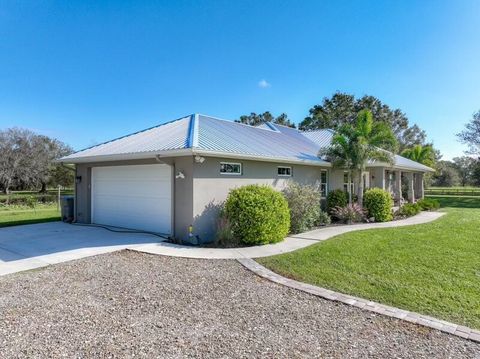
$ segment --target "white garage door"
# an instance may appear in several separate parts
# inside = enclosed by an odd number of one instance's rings
[[[170,166],[162,164],[149,165],[113,166],[92,168],[92,184],[91,188],[92,198],[91,206],[92,216],[92,223],[156,232],[164,234],[171,234],[172,210],[172,171]]]

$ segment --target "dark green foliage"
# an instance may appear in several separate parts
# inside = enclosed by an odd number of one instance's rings
[[[368,213],[368,216],[374,218],[376,222],[383,222],[390,221],[394,218],[392,214],[393,200],[389,192],[378,188],[374,188],[366,191],[364,197],[364,206]]]
[[[417,200],[417,205],[422,209],[420,210],[427,211],[436,210],[440,208],[440,202],[434,199],[429,198],[425,198],[418,201]]]
[[[464,131],[463,131],[457,135],[462,143],[468,144],[469,148],[469,152],[472,154],[480,154],[480,111],[477,111],[473,116],[472,120],[465,127]]]
[[[358,113],[362,110],[367,110],[371,111],[375,120],[376,121],[385,123],[393,132],[399,144],[399,151],[417,144],[425,145],[426,133],[416,125],[410,126],[407,116],[399,109],[393,109],[375,97],[366,95],[361,98],[356,98],[350,94],[338,92],[329,97],[325,97],[321,104],[313,106],[309,111],[309,116],[304,119],[299,125],[300,130],[310,130],[326,128],[336,130],[346,124],[351,126],[355,123]]]
[[[330,213],[336,207],[344,207],[348,204],[348,200],[346,192],[340,189],[335,189],[337,190],[330,191],[327,196],[327,212]]]
[[[282,193],[278,192],[267,186],[253,185],[248,185],[230,191],[230,192],[225,204],[225,213],[229,221],[232,230],[235,237],[243,243],[248,245],[265,244],[278,242],[283,240],[287,236],[290,226],[290,215],[287,202]]]
[[[295,182],[290,182],[283,192],[288,204],[290,212],[290,221],[291,225],[290,229],[291,233],[299,233],[307,231],[313,227],[330,223],[330,218],[322,212],[320,207],[321,203],[321,194],[318,188],[306,185],[302,185]]]
[[[398,210],[397,214],[402,217],[410,217],[415,215],[421,212],[422,208],[416,203],[406,203]]]
[[[275,117],[268,111],[261,114],[257,114],[253,112],[249,115],[242,115],[239,120],[235,120],[235,122],[241,123],[253,126],[257,126],[266,122],[272,122],[277,124],[294,128],[296,127],[295,125],[288,117],[285,113],[280,114],[279,116]]]

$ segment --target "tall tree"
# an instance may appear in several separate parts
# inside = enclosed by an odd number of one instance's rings
[[[465,186],[474,182],[473,176],[475,167],[478,161],[471,157],[467,156],[463,156],[461,157],[457,157],[453,158],[453,164],[457,171],[461,186]]]
[[[426,146],[418,145],[402,150],[402,156],[425,165],[432,167],[435,165],[435,153],[431,145],[424,145]]]
[[[363,178],[368,162],[373,160],[388,163],[393,163],[393,156],[391,152],[386,151],[394,148],[396,144],[396,140],[394,135],[389,126],[384,122],[374,121],[372,114],[369,110],[361,110],[358,114],[355,124],[346,123],[336,130],[336,134],[333,136],[331,146],[321,151],[319,155],[330,160],[334,168],[342,168],[347,169],[350,178],[355,178],[359,206],[363,206],[363,190],[364,192]],[[349,193],[349,202],[351,205],[352,200],[351,193]]]
[[[464,130],[457,135],[462,143],[468,144],[469,148],[468,153],[473,154],[480,154],[480,109],[478,112],[474,113],[471,121],[466,125]]]
[[[52,171],[58,172],[59,165],[52,163],[54,159],[62,156],[71,153],[72,149],[61,142],[35,133],[26,129],[13,128],[0,131],[0,187],[4,193],[8,193],[11,188],[19,185],[30,188],[39,187],[45,189],[52,176]]]
[[[330,98],[325,97],[320,105],[316,105],[309,110],[309,115],[300,123],[299,128],[302,130],[309,130],[329,128],[336,130],[345,124],[354,124],[359,111],[366,109],[371,111],[374,119],[377,121],[386,123],[394,133],[399,145],[399,151],[417,144],[425,145],[426,136],[425,132],[416,125],[410,126],[407,116],[400,109],[392,109],[387,105],[383,103],[376,97],[367,95],[357,99],[352,95],[345,93],[337,92]]]
[[[458,173],[453,162],[449,161],[437,161],[436,171],[432,177],[432,185],[442,187],[451,187],[456,185],[460,182]]]
[[[296,127],[295,125],[288,117],[285,113],[280,114],[279,116],[275,117],[268,111],[261,114],[257,114],[253,112],[248,115],[243,115],[237,120],[235,122],[246,124],[253,126],[257,126],[266,122],[272,122],[277,124],[294,128]]]

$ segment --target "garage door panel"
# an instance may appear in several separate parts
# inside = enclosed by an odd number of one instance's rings
[[[170,165],[146,165],[124,166],[96,167],[92,169],[92,219],[93,223],[171,234],[172,188],[172,174]]]
[[[122,197],[137,198],[141,197],[146,198],[152,197],[159,198],[171,198],[171,187],[170,182],[146,182],[128,183],[121,184],[113,182],[111,183],[105,182],[95,183],[97,196],[113,196],[118,197],[119,193]],[[156,188],[155,191],[151,191],[147,194],[144,188]]]

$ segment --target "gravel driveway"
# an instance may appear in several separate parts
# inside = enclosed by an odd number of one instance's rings
[[[341,358],[345,357],[480,358],[480,345],[452,336],[400,321],[365,312],[356,308],[320,299],[264,280],[249,272],[236,261],[183,259],[122,251],[61,264],[43,269],[0,277],[0,352],[2,358],[15,357],[160,357],[328,357]]]

